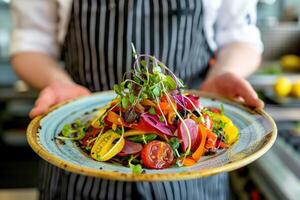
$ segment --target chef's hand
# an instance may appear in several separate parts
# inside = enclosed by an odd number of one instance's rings
[[[203,83],[200,88],[203,91],[211,92],[213,93],[217,93],[224,96],[237,98],[241,98],[247,105],[259,108],[263,108],[264,107],[264,103],[258,97],[256,93],[248,81],[235,75],[235,74],[226,72],[228,73],[221,74],[212,77],[208,77]]]
[[[90,94],[90,91],[86,88],[72,82],[54,82],[48,86],[43,89],[40,93],[38,98],[35,103],[35,105],[31,111],[29,115],[32,118],[47,111],[50,107],[60,102],[76,98],[76,97],[85,96]]]

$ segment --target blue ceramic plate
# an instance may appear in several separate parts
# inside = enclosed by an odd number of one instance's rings
[[[200,96],[201,102],[204,106],[212,106],[219,107],[222,102],[225,108],[225,113],[234,123],[239,129],[240,134],[239,139],[233,146],[226,150],[221,151],[212,156],[205,156],[195,165],[188,167],[179,167],[160,170],[152,170],[146,169],[144,174],[133,174],[130,168],[125,167],[103,162],[95,161],[85,154],[71,141],[67,141],[63,144],[57,142],[54,138],[61,130],[64,125],[72,122],[79,118],[83,120],[87,120],[93,117],[97,108],[102,107],[115,97],[113,91],[97,93],[91,96],[80,98],[74,101],[62,104],[53,108],[47,113],[41,116],[36,117],[30,124],[27,131],[27,137],[30,145],[42,158],[55,165],[66,170],[85,175],[117,180],[138,181],[142,180],[147,181],[178,180],[196,178],[213,175],[219,173],[236,169],[246,165],[252,162],[260,157],[270,149],[276,139],[277,133],[276,125],[270,116],[262,110],[248,108],[239,103],[210,94],[193,91],[189,92]]]

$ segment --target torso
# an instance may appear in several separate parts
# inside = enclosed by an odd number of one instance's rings
[[[148,0],[144,1],[132,0],[121,0],[117,3],[114,1],[103,0],[99,1],[93,0],[86,1],[74,0],[64,48],[65,60],[66,68],[76,82],[86,86],[93,91],[106,90],[112,88],[114,84],[121,81],[124,73],[130,70],[132,65],[133,60],[130,42],[134,44],[138,53],[153,55],[158,58],[164,63],[180,77],[189,83],[191,79],[195,79],[199,78],[199,74],[204,71],[211,56],[211,52],[206,40],[203,28],[203,10],[202,1],[194,0],[169,0],[165,1],[157,0]]]
[[[134,43],[138,53],[155,55],[180,77],[191,85],[207,67],[211,54],[203,29],[203,16],[202,1],[196,0],[146,0],[142,1],[134,0],[122,0],[118,1],[102,0],[74,0],[68,29],[64,46],[64,55],[66,69],[77,83],[81,84],[93,91],[98,91],[111,89],[115,83],[121,82],[124,72],[131,70],[133,60],[130,42]],[[76,198],[83,199],[228,199],[228,178],[227,173],[207,178],[185,181],[145,182],[131,182],[115,181],[93,178],[71,173],[46,163],[42,176],[44,181],[41,185],[41,199],[47,197],[55,199],[72,199]]]

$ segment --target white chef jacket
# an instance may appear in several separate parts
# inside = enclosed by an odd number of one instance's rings
[[[63,44],[67,29],[69,16],[71,9],[72,0],[12,0],[11,4],[13,21],[13,26],[11,46],[11,55],[18,53],[27,51],[42,52],[56,58],[60,55],[60,48]],[[257,0],[203,0],[204,10],[204,18],[205,34],[210,48],[214,51],[221,48],[230,43],[235,42],[244,42],[248,43],[256,49],[261,54],[263,47],[260,37],[260,33],[256,25],[256,6]]]

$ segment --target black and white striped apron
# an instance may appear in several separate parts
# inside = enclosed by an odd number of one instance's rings
[[[63,50],[66,69],[76,82],[87,87],[92,91],[98,91],[111,89],[115,83],[121,82],[123,74],[131,69],[133,59],[130,43],[134,43],[138,53],[152,54],[163,62],[181,78],[185,80],[190,86],[194,86],[197,81],[206,69],[210,58],[212,54],[206,41],[203,26],[203,12],[201,0],[73,0],[72,10],[68,29]],[[40,194],[40,199],[175,199],[228,199],[228,174],[222,174],[206,178],[184,181],[148,182],[135,182],[114,181],[83,176],[65,171],[43,162],[41,177]]]

